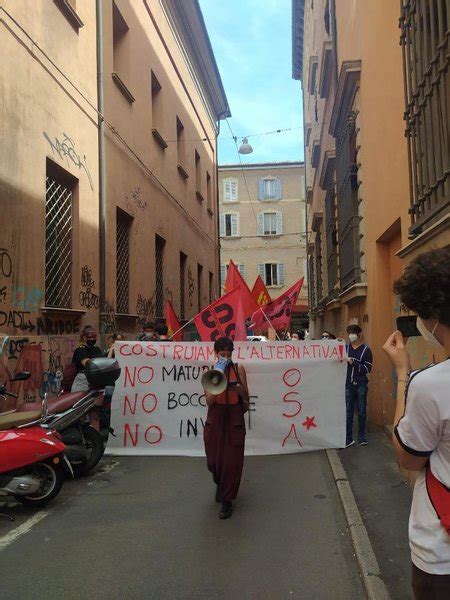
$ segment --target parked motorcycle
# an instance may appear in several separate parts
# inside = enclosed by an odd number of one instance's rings
[[[72,468],[64,453],[65,445],[54,432],[41,426],[41,421],[46,410],[45,400],[39,410],[29,411],[21,413],[10,411],[0,416],[0,496],[12,496],[25,505],[38,507],[42,507],[52,500],[60,491],[67,474],[73,476]],[[11,381],[23,381],[31,377],[29,372],[19,372]],[[0,388],[0,395],[17,398],[17,394],[7,391],[3,384]]]
[[[103,456],[110,430],[110,405],[114,383],[120,375],[120,367],[115,359],[97,358],[89,361],[85,368],[85,374],[92,389],[85,392],[78,392],[65,394],[47,400],[48,412],[44,420],[46,426],[58,432],[66,446],[66,454],[72,466],[75,476],[84,476],[95,467]],[[19,411],[39,408],[37,403],[26,403],[20,407]]]

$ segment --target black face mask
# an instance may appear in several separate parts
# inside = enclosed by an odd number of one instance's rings
[[[91,339],[86,341],[86,345],[90,347],[94,347],[96,344],[96,340],[93,340]]]

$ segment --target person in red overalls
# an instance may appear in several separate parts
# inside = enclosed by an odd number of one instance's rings
[[[214,395],[205,391],[205,396],[208,407],[208,412],[204,430],[204,441],[208,468],[217,487],[216,494],[216,501],[223,504],[218,518],[225,519],[231,517],[233,510],[232,501],[236,498],[241,480],[244,458],[245,435],[244,406],[248,407],[249,395],[245,368],[241,365],[233,364],[231,359],[234,348],[233,341],[225,336],[215,341],[214,348],[218,360],[227,362],[225,373],[228,379],[228,387],[222,394]]]

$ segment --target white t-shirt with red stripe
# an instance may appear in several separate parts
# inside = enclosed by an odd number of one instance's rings
[[[405,413],[395,430],[398,441],[407,452],[417,456],[430,456],[430,469],[435,477],[450,489],[450,359],[412,375],[408,389]],[[419,474],[415,484],[409,524],[409,533],[412,561],[420,569],[428,573],[441,575],[450,573],[450,536],[441,524],[428,495],[425,478],[426,473],[424,468]]]

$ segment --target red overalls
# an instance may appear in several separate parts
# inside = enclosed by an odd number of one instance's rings
[[[217,396],[215,404],[209,407],[204,430],[204,441],[208,468],[213,475],[213,480],[218,486],[219,495],[222,501],[231,501],[236,498],[240,484],[243,466],[245,439],[246,432],[243,412],[239,402],[239,395],[230,389]],[[238,367],[233,365],[228,369],[228,379],[229,383],[237,381],[236,371]]]

